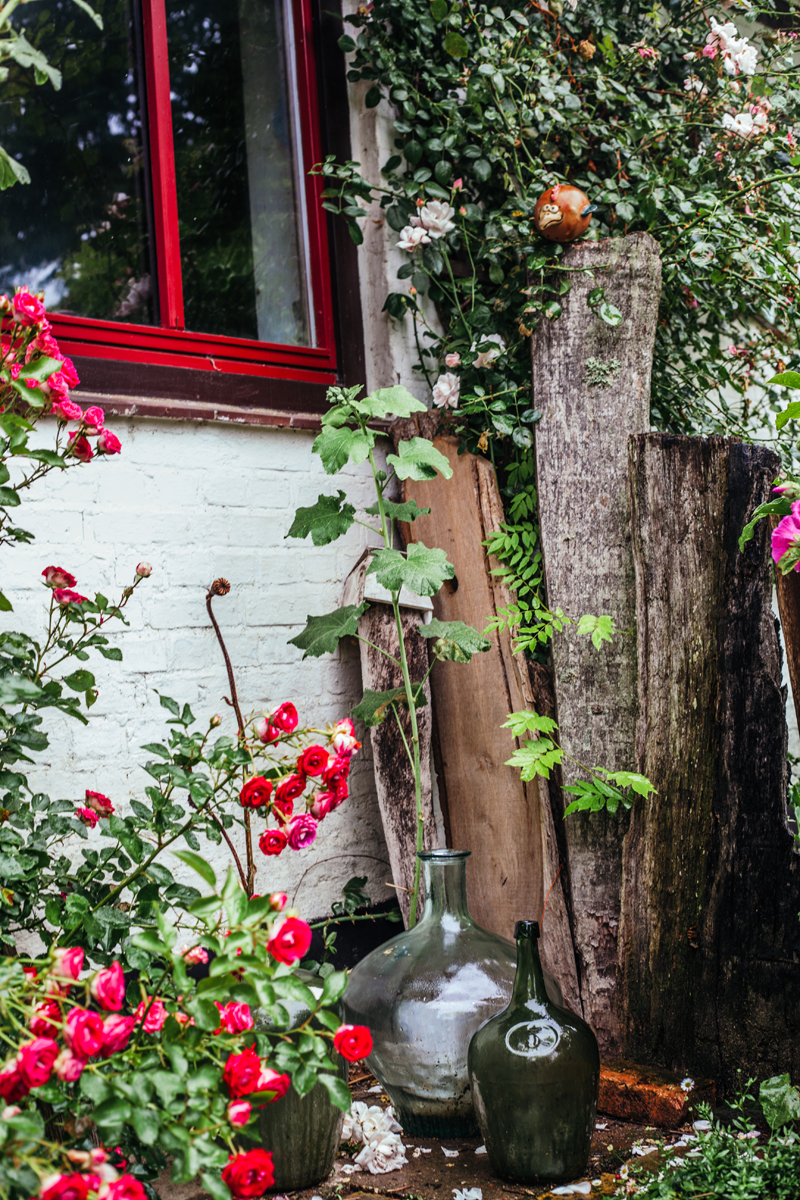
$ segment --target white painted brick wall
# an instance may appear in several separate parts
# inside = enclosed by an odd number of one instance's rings
[[[33,545],[3,550],[3,587],[16,612],[0,615],[1,628],[20,628],[37,637],[44,626],[48,594],[39,579],[43,567],[54,563],[72,572],[85,595],[99,590],[113,599],[132,578],[136,563],[147,559],[155,569],[129,602],[130,629],[112,634],[125,655],[122,663],[91,659],[101,690],[86,727],[56,714],[49,719],[51,746],[31,775],[36,787],[54,796],[80,800],[86,787],[106,793],[122,813],[150,780],[139,766],[148,756],[139,745],[163,739],[165,713],[155,690],[189,703],[200,720],[220,711],[228,731],[235,732],[230,710],[220,698],[229,693],[224,664],[205,611],[205,592],[212,579],[224,575],[233,585],[229,596],[215,600],[215,611],[235,667],[240,700],[245,713],[292,699],[303,723],[321,725],[346,715],[361,696],[359,655],[355,648],[344,648],[338,655],[306,660],[286,641],[303,627],[307,613],[321,614],[340,605],[342,583],[370,535],[360,526],[329,548],[284,538],[296,509],[341,486],[358,506],[373,500],[369,469],[350,469],[334,479],[325,475],[311,448],[314,434],[254,427],[111,418],[123,445],[122,456],[50,476],[19,511],[19,523],[37,535]],[[369,737],[353,765],[350,799],[324,821],[313,848],[268,859],[259,853],[258,891],[285,890],[291,897],[309,866],[297,903],[308,917],[326,913],[351,875],[368,874],[370,895],[381,902],[391,896],[389,867],[354,855],[388,860],[375,795]],[[218,869],[227,863],[227,849],[208,846],[209,858]],[[197,882],[174,858],[169,864],[180,878]]]

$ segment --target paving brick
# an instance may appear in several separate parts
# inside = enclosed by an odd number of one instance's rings
[[[706,1101],[714,1108],[716,1102],[716,1090],[714,1082],[706,1079],[691,1080],[684,1089],[681,1077],[669,1071],[622,1061],[601,1065],[598,1112],[621,1119],[667,1128],[676,1128],[685,1123],[699,1102]]]

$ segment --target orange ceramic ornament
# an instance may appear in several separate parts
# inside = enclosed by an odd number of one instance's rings
[[[548,189],[539,197],[534,210],[533,219],[535,227],[540,234],[549,240],[564,243],[573,241],[583,235],[589,227],[594,206],[590,204],[588,197],[579,189],[571,185],[561,184]]]

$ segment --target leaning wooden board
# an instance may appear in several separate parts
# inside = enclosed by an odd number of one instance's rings
[[[468,868],[469,909],[478,923],[510,939],[517,919],[540,919],[545,894],[558,870],[558,856],[546,785],[521,782],[518,771],[505,765],[516,745],[509,731],[501,728],[509,713],[531,706],[532,696],[526,665],[512,654],[508,633],[492,636],[491,650],[474,656],[470,664],[436,663],[431,679],[439,752],[439,786],[447,819],[450,845],[473,851]],[[495,613],[511,600],[501,580],[489,573],[500,564],[487,557],[482,544],[504,518],[493,469],[489,461],[467,454],[459,455],[456,438],[436,437],[433,444],[448,457],[454,472],[451,481],[405,482],[405,496],[432,511],[401,530],[404,539],[444,549],[456,573],[434,599],[434,615],[443,620],[461,620],[482,631]],[[548,901],[542,951],[570,1003],[577,999],[577,978],[568,921],[559,879]]]

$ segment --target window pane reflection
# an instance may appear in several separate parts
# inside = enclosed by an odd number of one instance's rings
[[[287,74],[290,30],[280,0],[167,0],[170,75],[186,329],[285,344],[308,345],[311,340],[305,282],[300,200],[302,196],[295,128],[290,100],[293,90]]]
[[[18,283],[44,290],[47,306],[56,312],[145,324],[157,322],[150,285],[155,276],[150,259],[147,220],[140,70],[137,61],[134,15],[129,0],[92,0],[104,21],[101,33],[86,14],[64,0],[55,0],[32,11],[15,13],[14,21],[63,73],[62,90],[34,83],[33,74],[9,62],[10,74],[0,93],[0,143],[29,169],[32,182],[3,192],[0,204],[0,291],[12,291]]]

